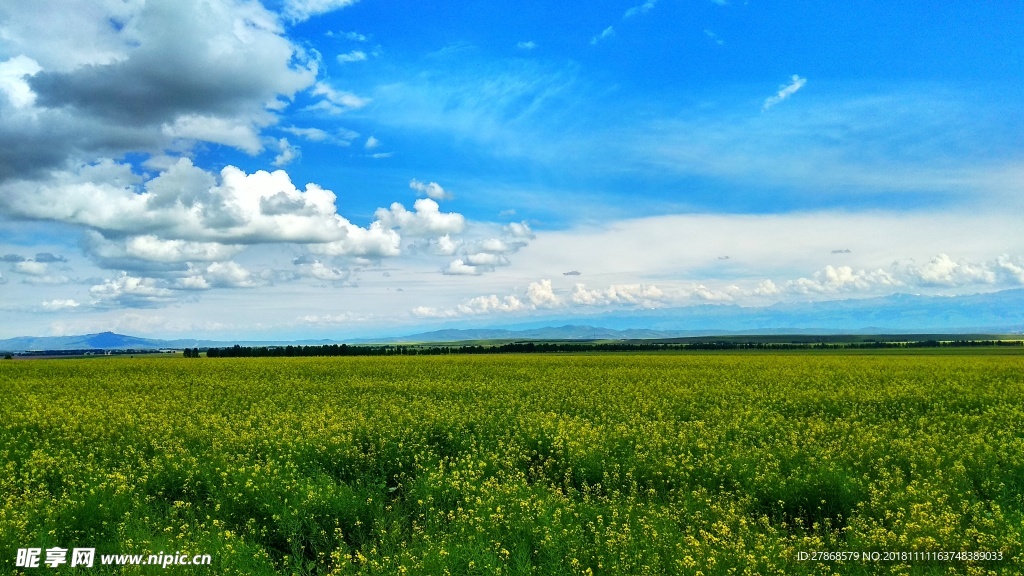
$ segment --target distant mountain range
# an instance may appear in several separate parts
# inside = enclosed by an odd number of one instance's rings
[[[1024,288],[998,292],[950,297],[897,294],[883,297],[816,302],[781,303],[765,307],[744,307],[726,304],[611,312],[586,316],[549,317],[540,321],[496,328],[447,329],[373,341],[438,342],[491,339],[650,339],[718,335],[821,334],[1024,334]]]
[[[321,345],[339,342],[334,340],[275,341],[225,341],[186,339],[169,340],[142,338],[108,332],[94,334],[51,337],[22,337],[0,340],[0,351],[11,352],[36,351],[99,350],[147,350],[222,347],[237,344],[245,346],[259,346],[293,344],[304,345]]]
[[[691,331],[634,329],[618,330],[595,326],[567,324],[560,326],[546,326],[535,328],[520,328],[445,329],[397,337],[361,340],[356,342],[365,343],[439,342],[450,342],[490,340],[623,340],[672,338],[691,335]]]
[[[1024,288],[998,292],[950,297],[897,294],[884,297],[813,302],[781,303],[766,307],[752,308],[733,305],[710,305],[650,310],[602,315],[600,325],[617,330],[640,328],[652,330],[683,329],[692,331],[728,333],[747,332],[770,333],[1021,333],[1024,329]]]
[[[949,297],[922,296],[899,294],[876,298],[818,302],[782,303],[760,308],[749,308],[732,305],[708,305],[575,316],[549,317],[532,323],[483,328],[450,328],[403,336],[353,340],[347,343],[452,342],[478,340],[540,340],[659,339],[714,335],[821,334],[1024,334],[1024,288],[991,293]],[[25,337],[0,340],[0,350],[12,352],[38,350],[83,350],[170,349],[220,347],[238,344],[245,346],[285,345],[319,345],[343,342],[338,340],[266,341],[221,341],[186,339],[170,340],[148,339],[105,332],[91,335],[51,337]]]

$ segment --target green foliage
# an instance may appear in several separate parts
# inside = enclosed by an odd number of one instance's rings
[[[17,548],[95,546],[98,554],[172,552],[213,555],[213,566],[168,568],[178,574],[809,574],[1010,573],[1024,564],[1024,358],[1018,355],[949,356],[806,354],[589,354],[574,355],[500,355],[218,359],[190,362],[178,359],[33,360],[0,365],[0,571],[11,574]],[[1004,562],[800,562],[798,552],[827,551],[1002,551]],[[95,568],[89,574],[164,573],[163,568]]]

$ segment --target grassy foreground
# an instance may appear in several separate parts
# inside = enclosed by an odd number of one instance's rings
[[[746,353],[247,359],[137,359],[6,361],[0,365],[0,573],[153,574],[958,574],[1007,574],[1024,572],[1024,356],[998,354],[941,356]],[[57,568],[16,569],[17,548],[94,547],[99,554],[210,553],[213,566]],[[800,552],[1001,552],[1003,561],[925,560],[801,561]]]

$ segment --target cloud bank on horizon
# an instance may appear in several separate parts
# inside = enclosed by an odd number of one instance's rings
[[[993,4],[925,6],[882,3],[806,8],[703,1],[598,2],[586,10],[523,0],[511,8],[459,0],[443,9],[416,5],[398,13],[376,0],[62,0],[60,11],[41,11],[24,2],[0,6],[0,300],[3,337],[93,332],[111,329],[152,336],[253,337],[351,336],[622,310],[725,303],[756,307],[781,302],[878,296],[899,292],[954,295],[1024,287],[1024,155],[1022,106],[1024,9]]]

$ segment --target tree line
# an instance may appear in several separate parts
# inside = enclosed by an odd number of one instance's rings
[[[605,343],[571,342],[523,342],[489,345],[351,345],[346,344],[267,346],[235,346],[207,349],[207,356],[212,358],[245,357],[357,356],[427,355],[515,353],[592,352],[623,352],[745,350],[802,350],[929,348],[999,346],[1023,346],[1023,341],[978,340],[943,341],[932,340],[903,342],[886,342],[880,341],[833,343],[778,343],[721,341],[676,343],[639,343],[627,342]],[[198,349],[186,350],[186,357],[199,357]]]

